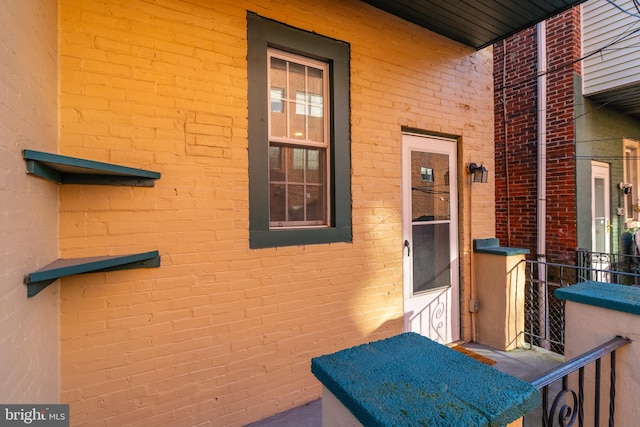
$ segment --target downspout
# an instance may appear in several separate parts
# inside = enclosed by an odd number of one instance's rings
[[[539,277],[540,327],[540,331],[544,331],[542,347],[548,348],[548,332],[546,290],[546,254],[546,216],[547,212],[546,199],[546,172],[547,164],[546,160],[547,142],[546,134],[547,92],[547,56],[546,33],[546,21],[537,24],[537,54],[538,68],[537,101],[538,105],[537,114],[537,127],[538,131],[537,140],[538,171],[537,183],[537,259],[540,263],[538,267]]]
[[[510,205],[510,186],[509,163],[508,134],[507,98],[506,93],[507,80],[506,76],[507,70],[507,47],[506,40],[502,39],[503,53],[502,76],[502,93],[504,138],[505,172],[506,208],[507,245],[507,247],[511,247],[511,228]]]

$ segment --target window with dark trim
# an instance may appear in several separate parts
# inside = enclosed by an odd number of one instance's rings
[[[298,29],[248,13],[248,119],[250,248],[259,248],[339,242],[352,241],[351,218],[349,80],[349,44]]]
[[[637,222],[640,218],[640,188],[639,165],[638,154],[640,150],[640,142],[624,138],[623,140],[624,148],[624,162],[623,166],[624,182],[620,189],[624,197],[625,223],[625,228],[632,228],[637,227]]]

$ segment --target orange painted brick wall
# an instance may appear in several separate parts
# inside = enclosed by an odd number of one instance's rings
[[[71,403],[72,425],[189,425],[240,426],[320,397],[320,386],[310,372],[310,358],[402,331],[401,145],[401,126],[461,136],[460,163],[483,162],[492,171],[493,143],[491,51],[477,52],[386,14],[358,1],[303,1],[113,0],[107,1],[61,0],[61,149],[62,153],[159,171],[163,177],[151,188],[69,186],[61,188],[60,245],[65,257],[160,250],[162,268],[100,273],[64,279],[62,284],[61,321],[62,401]],[[353,243],[250,250],[248,227],[246,11],[350,43],[351,59]],[[474,205],[480,200],[470,225],[467,174],[460,174],[464,307],[469,297],[469,225],[479,237],[493,236],[493,186],[474,188]],[[469,322],[466,318],[464,334],[469,337]]]
[[[33,298],[28,299],[23,277],[54,261],[58,256],[58,185],[26,174],[26,164],[22,157],[22,149],[58,152],[58,6],[56,0],[25,0],[21,1],[3,1],[0,7],[0,349],[0,403],[49,404],[58,402],[60,382],[59,355],[59,284],[53,284]]]

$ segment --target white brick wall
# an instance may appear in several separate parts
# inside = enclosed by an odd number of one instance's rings
[[[163,261],[160,269],[129,270],[64,278],[61,289],[61,399],[71,404],[72,422],[79,427],[102,419],[106,424],[240,426],[319,397],[320,385],[310,372],[311,357],[402,331],[401,128],[405,126],[460,136],[460,163],[482,162],[492,171],[493,129],[491,50],[477,52],[355,0],[294,0],[280,1],[234,0],[111,0],[105,1],[61,0],[61,149],[62,153],[156,170],[163,174],[153,188],[61,186],[60,248],[65,257],[159,249]],[[247,126],[247,10],[284,23],[350,43],[353,242],[250,250],[249,245]],[[493,185],[474,188],[474,231],[484,237],[493,233]],[[468,252],[468,185],[461,184],[463,251]],[[467,256],[461,263],[468,270]]]

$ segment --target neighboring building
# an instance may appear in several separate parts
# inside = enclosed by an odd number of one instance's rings
[[[320,397],[320,386],[309,371],[311,357],[413,329],[442,342],[472,339],[470,258],[473,238],[494,236],[494,185],[471,184],[465,167],[472,161],[494,171],[492,49],[475,50],[574,2],[559,1],[523,23],[515,12],[513,26],[467,39],[463,33],[470,14],[480,21],[480,13],[437,2],[421,13],[407,14],[419,26],[358,0],[343,1],[77,0],[4,0],[0,32],[0,180],[2,186],[0,336],[0,402],[70,404],[72,425],[243,425]],[[455,9],[439,34],[423,28],[448,7]],[[57,258],[65,259],[56,270],[45,266]],[[489,13],[490,26],[505,25]],[[371,2],[392,8],[396,2]]]
[[[496,229],[502,244],[530,249],[532,256],[552,262],[574,264],[578,247],[597,252],[617,253],[630,250],[620,243],[638,228],[640,184],[638,174],[640,123],[638,87],[640,75],[636,72],[640,53],[631,40],[640,19],[633,2],[609,2],[605,0],[592,0],[545,21],[545,34],[537,33],[541,26],[529,28],[494,45],[494,67],[496,142]],[[544,167],[546,184],[540,181],[539,169]],[[537,93],[545,84],[546,95],[543,99]],[[543,58],[538,53],[539,46],[547,53]],[[541,153],[537,149],[546,146]]]

